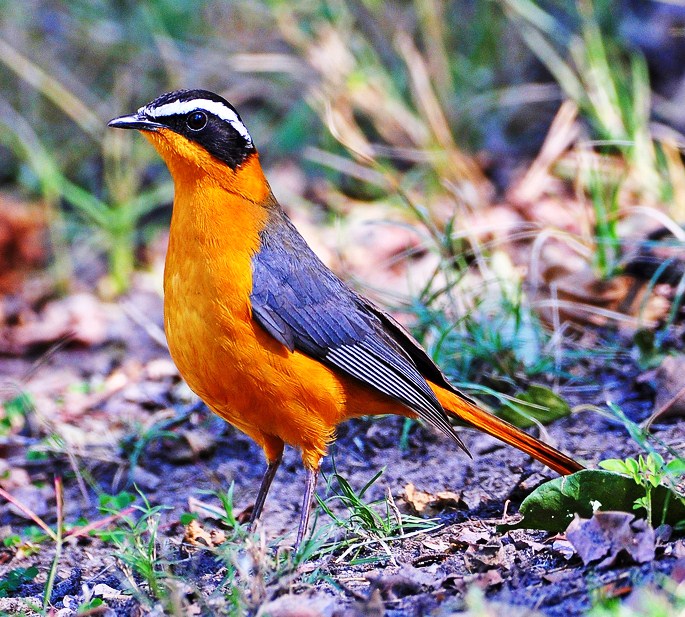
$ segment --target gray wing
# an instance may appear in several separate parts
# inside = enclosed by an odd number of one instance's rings
[[[253,287],[251,298],[253,317],[267,332],[292,351],[296,349],[359,380],[378,391],[389,396],[413,410],[422,418],[448,435],[463,447],[446,414],[406,349],[421,348],[400,326],[389,327],[388,317],[377,309],[372,309],[368,302],[348,287],[319,260],[284,214],[277,212],[272,215],[267,232],[262,233],[260,250],[253,258]],[[443,375],[424,352],[422,360],[433,367],[437,375]],[[397,340],[404,335],[408,341]]]

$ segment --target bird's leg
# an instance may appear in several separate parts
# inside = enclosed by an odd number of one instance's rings
[[[301,514],[295,546],[295,550],[297,551],[307,531],[309,522],[311,508],[314,496],[319,470],[307,468],[306,482]]]
[[[256,522],[259,518],[263,508],[270,487],[282,460],[282,450],[281,453],[274,459],[269,462],[261,483],[253,508],[250,518],[249,523],[250,532],[255,530]]]

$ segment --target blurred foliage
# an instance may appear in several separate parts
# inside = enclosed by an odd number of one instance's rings
[[[313,122],[311,97],[320,98],[322,88],[329,102],[339,96],[365,96],[367,109],[352,108],[353,113],[369,115],[384,98],[406,115],[421,116],[421,106],[437,104],[451,135],[437,135],[437,142],[454,139],[461,145],[473,149],[493,139],[508,114],[499,107],[497,88],[527,84],[527,66],[533,59],[507,24],[505,16],[489,1],[439,3],[434,0],[364,4],[361,0],[316,2],[271,0],[264,3],[155,0],[143,3],[28,0],[21,3],[7,1],[0,3],[0,81],[5,102],[35,133],[35,146],[40,143],[62,174],[99,197],[103,197],[102,153],[92,146],[106,138],[105,122],[114,115],[131,110],[170,88],[203,87],[222,92],[247,115],[255,139],[270,158],[281,157],[308,144],[332,145],[322,125]],[[13,170],[7,178],[39,193],[41,182],[23,156],[3,151],[3,168]],[[133,164],[142,185],[155,181],[162,169],[147,147],[134,140]],[[435,101],[426,103],[410,65],[417,52],[422,55]],[[372,139],[380,128],[367,119],[359,121]],[[510,97],[507,102],[520,110],[527,103],[523,90],[520,98]],[[16,118],[1,114],[7,130],[16,129]],[[424,147],[432,140],[420,133]],[[343,46],[336,57],[335,42]]]
[[[506,187],[521,155],[534,156],[562,99],[574,100],[586,125],[582,146],[591,153],[566,172],[585,194],[595,223],[585,243],[593,253],[593,265],[600,276],[611,276],[620,266],[621,242],[618,222],[626,194],[647,204],[672,200],[674,216],[685,209],[684,173],[675,130],[657,139],[651,124],[653,106],[648,60],[635,46],[649,47],[633,25],[658,13],[659,24],[679,23],[671,13],[603,0],[562,3],[555,0],[424,0],[379,2],[375,0],[150,1],[140,2],[29,0],[21,3],[0,0],[0,159],[3,182],[44,198],[50,211],[57,272],[65,287],[74,268],[69,247],[76,243],[109,256],[110,291],[117,294],[127,286],[145,225],[167,222],[171,188],[162,165],[146,143],[132,135],[106,130],[107,119],[138,107],[166,90],[182,87],[203,87],[220,92],[240,109],[268,165],[296,156],[310,174],[327,177],[332,187],[324,205],[339,213],[349,207],[349,198],[382,202],[423,223],[443,269],[457,267],[447,289],[463,278],[463,248],[489,258],[489,250],[465,242],[469,231],[460,227],[461,215],[491,203],[494,186]],[[475,153],[485,150],[489,158],[486,173]]]

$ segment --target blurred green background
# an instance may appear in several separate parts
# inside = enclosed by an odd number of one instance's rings
[[[132,111],[168,89],[202,87],[220,92],[240,110],[268,167],[294,161],[307,172],[298,197],[303,204],[315,202],[324,212],[339,214],[344,197],[373,202],[399,193],[398,207],[408,206],[413,216],[433,218],[434,204],[455,199],[470,207],[487,207],[538,152],[562,100],[571,100],[580,110],[584,137],[597,150],[619,155],[631,169],[624,177],[640,178],[632,190],[651,203],[674,203],[673,164],[680,155],[661,151],[662,140],[681,146],[680,130],[685,124],[684,38],[685,8],[675,2],[637,1],[431,0],[279,0],[103,2],[0,1],[0,180],[6,190],[41,199],[50,221],[56,275],[66,285],[76,266],[69,260],[74,246],[85,246],[106,257],[112,294],[127,289],[140,245],[168,219],[172,189],[162,164],[143,140],[105,128],[110,117]],[[608,214],[601,247],[612,246],[612,197],[616,183],[598,188],[596,179],[584,181],[584,187]],[[612,273],[617,256],[603,255],[598,266],[603,276]],[[339,193],[314,191],[311,178],[320,180]]]

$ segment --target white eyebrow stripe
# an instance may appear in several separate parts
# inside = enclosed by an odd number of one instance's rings
[[[140,109],[146,114],[154,118],[186,114],[198,110],[203,110],[213,114],[229,123],[251,146],[252,140],[250,135],[243,123],[241,122],[236,113],[219,102],[206,99],[193,99],[185,102],[176,101],[152,108],[148,106]]]

